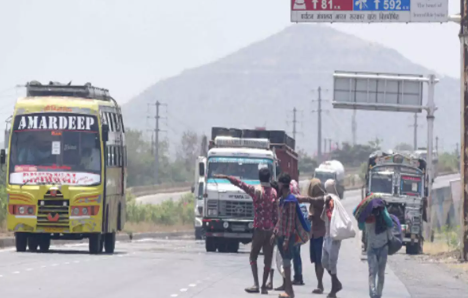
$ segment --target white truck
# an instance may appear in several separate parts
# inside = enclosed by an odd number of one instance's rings
[[[223,174],[236,177],[245,183],[251,185],[259,185],[258,170],[263,167],[268,167],[272,174],[271,178],[276,180],[277,160],[275,152],[271,150],[269,140],[265,138],[242,138],[223,136],[216,136],[208,153],[206,167],[206,184],[204,196],[203,217],[203,228],[205,236],[206,252],[237,252],[239,248],[239,243],[247,244],[251,242],[253,229],[254,208],[252,198],[239,188],[233,185],[228,180],[213,178],[217,174]]]
[[[194,193],[195,198],[194,217],[194,221],[195,239],[200,241],[203,237],[202,219],[203,215],[203,203],[204,205],[203,197],[205,186],[205,175],[206,161],[206,157],[200,156],[196,159],[195,170],[195,175],[194,184],[192,188],[192,192]]]
[[[344,189],[345,172],[344,167],[340,161],[334,160],[325,161],[319,165],[319,167],[315,169],[314,178],[318,179],[322,182],[323,186],[328,179],[332,179],[336,181],[336,186],[340,199],[343,199],[344,195],[345,187]]]

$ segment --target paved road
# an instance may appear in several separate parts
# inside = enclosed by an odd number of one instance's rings
[[[203,241],[195,241],[191,239],[175,239],[173,240],[144,240],[131,243],[118,243],[116,255],[91,256],[87,254],[87,246],[81,244],[62,247],[55,247],[52,253],[45,254],[37,253],[17,253],[11,250],[0,251],[0,297],[31,298],[68,297],[72,298],[93,297],[111,298],[146,297],[184,297],[215,298],[224,297],[229,298],[252,297],[242,290],[252,284],[248,256],[249,246],[242,246],[239,254],[205,253]],[[343,242],[339,264],[339,274],[345,289],[340,293],[339,298],[367,297],[367,264],[361,259],[359,237]],[[386,274],[385,297],[392,298],[421,297],[436,297],[429,294],[411,296],[403,283],[390,267]],[[304,246],[303,253],[305,286],[296,288],[296,297],[311,297],[310,293],[315,285],[313,269],[308,260],[308,249]],[[343,202],[348,211],[360,201],[360,190],[347,192]],[[437,185],[443,185],[453,178],[446,177],[437,180]],[[275,279],[276,286],[281,282],[277,273]],[[269,297],[277,297],[277,292],[270,292]],[[331,288],[327,277],[326,288]]]

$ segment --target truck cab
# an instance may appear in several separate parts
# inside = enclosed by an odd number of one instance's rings
[[[415,254],[422,253],[423,241],[422,233],[425,210],[425,201],[427,194],[427,181],[426,164],[424,160],[410,156],[406,156],[398,153],[386,153],[378,152],[370,156],[366,178],[365,192],[363,192],[363,197],[373,194],[380,194],[385,201],[388,212],[396,216],[399,220],[402,228],[403,242],[406,247],[407,254]],[[362,241],[365,243],[365,236]]]
[[[239,248],[239,243],[247,244],[251,242],[253,231],[254,208],[252,198],[242,190],[224,179],[218,179],[213,176],[219,174],[233,176],[250,185],[259,185],[258,172],[261,167],[268,167],[272,174],[272,179],[276,181],[276,169],[277,161],[276,156],[270,148],[269,139],[254,139],[219,136],[214,139],[214,147],[209,150],[206,162],[206,184],[204,196],[203,217],[203,226],[205,237],[206,251],[213,252],[217,250],[221,252],[237,252]]]
[[[195,197],[194,218],[195,240],[201,240],[203,236],[202,222],[203,212],[203,196],[205,188],[206,181],[205,180],[206,157],[200,156],[196,159],[195,170],[195,176],[193,188],[193,192]]]

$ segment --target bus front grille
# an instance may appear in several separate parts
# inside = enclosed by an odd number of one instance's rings
[[[69,214],[69,200],[44,200],[40,201],[39,200],[37,227],[48,227],[61,228],[59,227],[68,228],[70,221]]]

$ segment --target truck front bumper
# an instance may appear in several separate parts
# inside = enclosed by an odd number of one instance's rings
[[[253,233],[253,220],[231,219],[207,218],[203,218],[203,228],[205,232],[206,237],[228,238],[241,239],[252,239]]]

